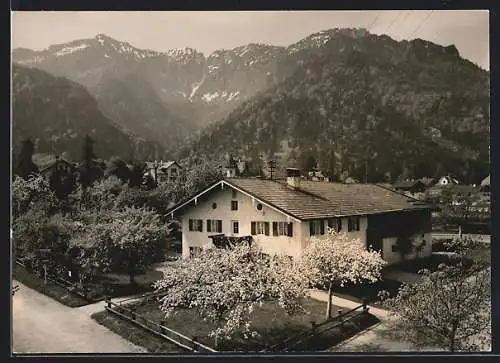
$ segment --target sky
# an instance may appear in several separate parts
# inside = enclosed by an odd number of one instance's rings
[[[168,49],[191,47],[208,55],[216,49],[229,49],[250,43],[262,43],[274,45],[287,46],[315,32],[338,27],[365,28],[375,34],[386,34],[396,40],[421,38],[445,46],[454,44],[462,57],[470,60],[485,69],[489,70],[489,13],[485,10],[428,11],[424,10],[413,11],[409,10],[381,11],[240,11],[212,12],[204,11],[190,12],[186,11],[178,12],[171,11],[163,12],[43,12],[12,12],[12,48],[20,47],[41,50],[51,45],[64,43],[77,39],[90,38],[102,33],[121,41],[126,41],[138,48],[150,49],[162,52]]]

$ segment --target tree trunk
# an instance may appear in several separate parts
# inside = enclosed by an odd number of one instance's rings
[[[134,269],[132,266],[129,271],[129,278],[130,284],[134,284],[135,282],[134,278],[135,276]]]
[[[328,295],[327,309],[326,314],[326,320],[330,320],[331,319],[332,301],[332,283],[330,280],[329,284]]]

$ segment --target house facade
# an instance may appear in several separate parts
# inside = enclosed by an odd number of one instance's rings
[[[69,173],[73,173],[76,172],[76,168],[73,164],[66,160],[59,157],[56,157],[54,161],[45,167],[40,170],[40,174],[47,180],[49,180],[52,174],[57,171],[64,171]]]
[[[359,239],[366,245],[382,252],[383,259],[390,263],[398,262],[404,258],[429,256],[432,252],[430,217],[431,208],[416,201],[408,202],[408,198],[391,190],[376,185],[328,183],[308,181],[301,181],[299,177],[289,177],[287,182],[272,180],[234,178],[229,180],[222,180],[205,189],[186,201],[172,208],[169,212],[171,218],[179,218],[182,222],[182,253],[184,258],[188,258],[202,249],[212,247],[212,237],[218,235],[237,237],[251,236],[255,243],[261,247],[264,253],[273,254],[283,254],[297,258],[307,246],[312,236],[327,235],[329,227]],[[403,237],[410,240],[415,248],[403,256],[397,240]],[[405,230],[402,226],[409,226],[412,232]]]
[[[147,170],[145,174],[151,176],[156,183],[157,184],[171,183],[175,183],[181,181],[183,176],[182,174],[183,168],[175,161],[156,161],[152,162],[146,162]]]

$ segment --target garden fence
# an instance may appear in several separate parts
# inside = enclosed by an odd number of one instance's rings
[[[167,327],[163,322],[156,322],[142,316],[131,309],[123,306],[123,301],[119,303],[111,302],[110,298],[105,298],[105,310],[114,314],[125,320],[138,326],[170,342],[183,349],[191,352],[204,353],[208,352],[210,353],[217,352],[216,350]],[[147,296],[154,296],[153,292]],[[134,297],[129,300],[135,299]]]
[[[353,319],[368,312],[368,306],[364,303],[346,312],[339,311],[337,316],[331,319],[325,321],[319,324],[312,323],[312,327],[310,331],[302,332],[279,343],[261,350],[261,352],[284,351],[290,350],[302,343],[316,336],[331,330],[335,328],[340,327],[349,322],[354,324]]]
[[[94,299],[90,299],[85,293],[81,286],[65,279],[59,276],[51,275],[53,274],[48,273],[46,277],[48,282],[54,283],[54,284],[59,286],[65,289],[69,292],[87,301],[91,302],[95,302],[103,299],[103,296],[98,296]],[[20,259],[16,259],[15,263],[19,266],[26,270],[27,270],[26,264]]]

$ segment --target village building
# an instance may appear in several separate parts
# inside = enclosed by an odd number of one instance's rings
[[[159,161],[159,162],[155,160],[154,162],[146,162],[146,171],[145,176],[150,176],[154,180],[157,185],[167,183],[175,183],[181,181],[183,168],[175,161]]]
[[[76,166],[70,162],[58,156],[55,156],[53,161],[45,165],[39,169],[40,174],[47,180],[49,180],[52,174],[57,171],[64,171],[70,173],[76,172]]]
[[[298,169],[287,169],[287,181],[252,178],[240,178],[224,179],[213,184],[185,201],[168,210],[169,217],[182,221],[182,253],[184,258],[188,258],[202,249],[212,247],[212,237],[223,235],[229,237],[250,237],[268,254],[285,254],[297,258],[308,244],[311,236],[324,235],[328,232],[328,227],[358,238],[368,247],[381,251],[383,258],[390,263],[395,263],[404,258],[409,258],[429,256],[432,252],[431,233],[431,207],[419,201],[387,188],[373,184],[320,183],[302,180]],[[401,253],[399,241],[411,241],[413,248],[408,254]]]
[[[460,182],[456,179],[448,175],[447,176],[443,176],[439,178],[435,185],[458,185],[459,183]]]
[[[489,193],[491,191],[490,180],[490,175],[489,175],[484,179],[483,179],[480,186],[480,190],[483,192]]]
[[[308,180],[314,181],[329,182],[329,177],[324,173],[320,170],[314,169],[315,170],[308,171],[306,174],[305,178]]]
[[[426,189],[427,187],[425,183],[424,183],[420,180],[409,180],[407,181],[400,181],[396,182],[392,185],[394,189],[404,192],[410,193],[412,194],[419,193],[423,193]]]

